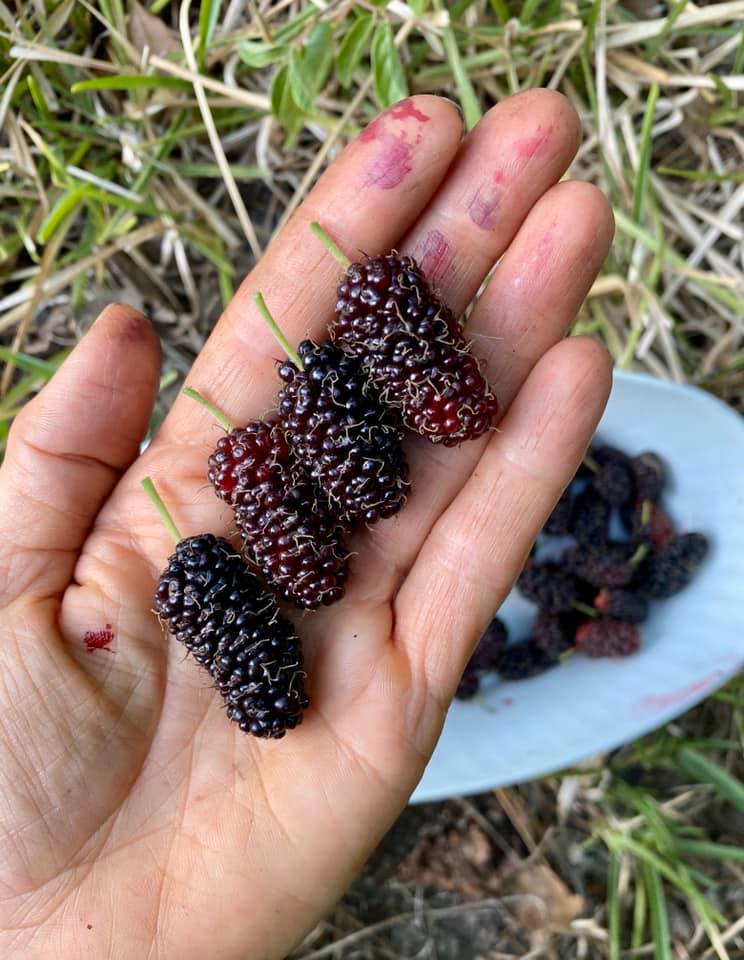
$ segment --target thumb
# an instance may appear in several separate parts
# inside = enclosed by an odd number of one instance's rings
[[[48,384],[21,412],[12,426],[0,478],[0,606],[29,591],[44,597],[61,594],[71,579],[76,559],[95,517],[120,476],[137,455],[140,442],[145,433],[158,384],[160,354],[156,336],[149,322],[133,308],[119,304],[108,306]]]

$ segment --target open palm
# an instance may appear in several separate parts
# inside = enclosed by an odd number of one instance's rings
[[[279,742],[254,741],[228,722],[207,677],[162,630],[151,612],[154,582],[173,546],[139,483],[151,474],[184,535],[227,532],[230,518],[205,482],[206,458],[220,433],[207,412],[181,397],[145,454],[137,456],[156,388],[160,357],[148,321],[123,305],[108,308],[44,391],[16,419],[0,481],[0,954],[12,957],[160,957],[277,958],[283,956],[337,898],[406,801],[424,769],[468,654],[515,579],[534,537],[575,468],[602,412],[609,388],[609,362],[601,346],[580,338],[562,339],[608,248],[613,225],[606,201],[591,185],[558,181],[578,145],[579,123],[571,107],[559,94],[536,90],[500,103],[465,140],[453,105],[433,97],[415,97],[381,115],[337,160],[244,283],[195,364],[188,381],[239,423],[268,413],[275,393],[277,347],[251,299],[260,288],[289,339],[322,338],[332,317],[338,266],[309,232],[307,222],[318,218],[346,252],[384,252],[393,247],[414,254],[454,310],[464,310],[499,257],[499,266],[469,319],[469,333],[503,407],[498,430],[483,440],[449,450],[410,438],[412,493],[402,514],[358,536],[347,598],[330,609],[297,618],[306,649],[312,704],[301,726]],[[106,629],[114,636],[107,649],[88,649],[84,637]]]

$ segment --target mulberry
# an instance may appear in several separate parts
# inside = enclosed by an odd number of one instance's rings
[[[496,668],[500,657],[505,649],[508,633],[506,625],[496,616],[491,622],[481,638],[468,663],[468,669],[472,671],[490,670]]]
[[[633,479],[633,472],[630,467],[630,461],[626,457],[627,462],[618,458],[612,457],[600,464],[599,469],[592,478],[591,487],[598,493],[601,498],[614,507],[619,507],[633,499],[635,493]]]
[[[552,657],[539,647],[534,640],[529,640],[507,647],[499,661],[498,672],[501,678],[506,681],[516,681],[533,677],[543,673],[557,663],[557,659]]]
[[[570,488],[564,491],[553,510],[544,527],[544,532],[548,534],[558,536],[570,534],[573,523],[573,497]]]
[[[619,658],[631,655],[640,649],[640,635],[637,627],[630,623],[612,619],[602,619],[584,623],[577,630],[575,640],[577,650],[593,658]]]
[[[498,409],[496,398],[480,371],[478,361],[470,352],[457,319],[437,297],[413,259],[392,253],[350,264],[338,289],[335,322],[331,330],[332,339],[345,353],[359,358],[365,371],[385,402],[398,410],[406,426],[433,442],[451,446],[482,435],[491,428]]]
[[[689,533],[687,534],[674,536],[660,552],[648,556],[638,571],[638,590],[648,597],[655,599],[662,599],[670,597],[678,593],[690,583],[706,556],[709,548],[709,540],[701,533]]]
[[[455,693],[455,698],[461,700],[469,700],[475,697],[479,691],[480,685],[479,675],[468,667],[463,674]]]
[[[594,600],[594,607],[607,618],[621,620],[636,624],[644,622],[648,615],[648,602],[646,598],[639,594],[631,591],[619,589],[610,589],[604,588],[598,593]]]
[[[637,499],[641,501],[646,500],[655,502],[659,499],[665,483],[666,471],[664,464],[660,457],[655,452],[645,452],[631,459],[630,465],[634,475]]]
[[[636,543],[646,543],[654,550],[661,550],[675,534],[674,523],[658,504],[649,499],[637,500],[629,512],[621,511],[621,516],[632,541]]]
[[[575,602],[580,600],[580,585],[574,576],[557,563],[551,562],[537,563],[530,559],[517,580],[517,587],[524,596],[549,612],[553,613],[570,610]]]
[[[579,622],[579,616],[571,612],[553,613],[541,609],[532,629],[532,636],[537,646],[552,658],[557,659],[573,647],[575,631]]]
[[[613,543],[603,548],[572,548],[563,555],[563,561],[568,570],[594,587],[622,587],[630,584],[636,574],[636,566],[630,562],[636,551],[635,544]]]
[[[209,460],[209,478],[219,496],[234,507],[237,526],[242,536],[245,556],[283,597],[303,608],[311,609],[341,600],[348,575],[348,555],[343,543],[344,529],[319,497],[314,485],[304,477],[287,444],[280,426],[275,422],[253,421],[244,427],[235,429],[221,439]]]
[[[609,528],[611,509],[610,504],[588,488],[576,498],[571,528],[571,532],[581,546],[600,547],[606,545],[609,535]]]
[[[289,361],[278,369],[284,384],[277,399],[282,430],[299,462],[328,498],[334,512],[345,523],[361,520],[369,524],[394,515],[404,503],[408,489],[408,468],[402,449],[402,431],[380,404],[357,361],[331,345],[318,346],[306,339],[297,347],[302,370]]]
[[[228,716],[244,730],[258,737],[278,738],[301,722],[303,710],[308,704],[303,685],[301,644],[292,627],[281,615],[273,598],[250,572],[228,541],[206,534],[180,541],[157,585],[154,609],[177,640],[184,645],[198,663],[210,670],[227,705]],[[271,665],[268,669],[244,671],[242,664],[249,661]]]

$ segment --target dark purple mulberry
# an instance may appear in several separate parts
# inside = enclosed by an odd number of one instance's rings
[[[573,513],[573,497],[570,489],[566,489],[561,496],[548,519],[544,527],[544,532],[548,534],[558,536],[565,535],[571,532]]]
[[[675,534],[675,530],[673,522],[657,503],[648,499],[636,501],[631,508],[626,507],[621,512],[621,517],[631,539],[635,543],[646,543],[654,550],[661,550]]]
[[[532,629],[532,636],[538,647],[551,657],[556,659],[573,647],[575,631],[580,621],[579,615],[570,612],[554,613],[541,609]]]
[[[498,670],[499,676],[505,681],[516,681],[533,677],[542,673],[557,664],[557,659],[552,657],[539,647],[534,640],[529,640],[507,647],[499,661]]]
[[[402,449],[402,430],[383,407],[368,382],[358,361],[331,345],[318,346],[308,340],[299,344],[298,353],[303,365],[301,372],[291,361],[279,367],[279,376],[285,382],[278,397],[278,409],[284,434],[299,462],[328,498],[334,512],[346,523],[361,520],[370,524],[393,515],[402,507],[408,491],[408,467]]]
[[[599,469],[592,478],[591,487],[601,498],[614,507],[619,507],[633,499],[635,492],[633,480],[633,472],[630,467],[630,461],[625,463],[615,459],[608,459],[605,463],[601,464]]]
[[[666,475],[666,468],[661,458],[655,452],[645,452],[631,459],[630,465],[634,475],[636,491],[636,496],[639,501],[647,500],[655,502],[659,499],[665,483]]]
[[[580,599],[580,586],[575,577],[558,563],[551,562],[537,563],[530,559],[517,580],[517,588],[527,598],[549,612],[557,612],[570,610],[573,604]]]
[[[628,585],[636,574],[636,566],[629,562],[638,548],[633,544],[613,543],[601,548],[589,548],[575,547],[563,554],[562,560],[568,570],[594,587],[622,587]]]
[[[646,620],[648,613],[648,602],[646,598],[637,593],[628,590],[604,588],[598,593],[594,600],[594,607],[607,618],[621,620],[636,624]]]
[[[618,620],[606,619],[586,622],[577,629],[575,640],[577,650],[593,658],[609,657],[618,658],[631,655],[640,649],[640,635],[638,629],[635,625]]]
[[[221,439],[215,452],[209,459],[209,477],[218,495],[234,507],[237,526],[243,538],[244,555],[257,568],[271,586],[285,598],[304,608],[312,609],[341,599],[348,574],[348,554],[343,544],[344,529],[319,497],[316,488],[302,473],[289,448],[278,424],[274,422],[253,421],[244,427],[236,429]]]
[[[182,643],[200,664],[209,669],[227,704],[227,713],[243,730],[256,736],[277,738],[301,722],[303,709],[308,705],[303,683],[301,644],[292,627],[281,615],[274,599],[252,574],[228,541],[206,534],[180,541],[156,587],[154,610],[177,640]],[[235,698],[237,668],[248,656],[272,663],[272,672],[254,670],[250,677],[251,689],[241,698]],[[268,661],[262,651],[271,651]]]
[[[469,700],[475,697],[479,691],[480,685],[480,680],[477,672],[471,670],[469,667],[465,670],[455,693],[455,698],[461,700]]]
[[[506,645],[508,635],[507,626],[496,616],[491,622],[481,638],[468,663],[468,669],[474,671],[490,670],[495,668]]]
[[[590,547],[602,547],[608,542],[611,505],[590,488],[578,495],[575,503],[571,528],[571,532],[579,544]]]
[[[637,589],[645,595],[653,599],[662,599],[670,597],[678,593],[690,583],[706,556],[709,548],[709,540],[701,533],[689,533],[687,534],[674,536],[660,552],[648,556],[638,571],[637,582]]]
[[[482,435],[491,428],[498,409],[497,401],[482,374],[477,360],[470,352],[458,321],[447,307],[438,299],[413,259],[393,253],[350,264],[339,287],[336,308],[337,318],[331,330],[332,339],[344,352],[357,357],[385,402],[398,410],[406,426],[430,440],[450,446]]]

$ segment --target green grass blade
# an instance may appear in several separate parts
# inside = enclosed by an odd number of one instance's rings
[[[720,766],[688,747],[684,747],[677,753],[677,759],[680,766],[685,772],[699,782],[711,784],[721,796],[740,812],[744,812],[744,785],[725,771]]]
[[[651,137],[651,132],[655,116],[656,105],[659,94],[659,84],[653,84],[650,88],[643,119],[640,141],[639,158],[639,165],[637,173],[633,200],[632,217],[635,222],[639,222],[646,195],[652,142]]]
[[[635,895],[632,924],[631,941],[631,949],[636,950],[644,943],[647,917],[647,907],[648,903],[646,889],[642,873],[642,865],[637,863],[636,868]]]
[[[85,187],[77,187],[62,194],[42,222],[37,233],[36,240],[41,244],[45,244],[52,236],[63,221],[76,210],[85,198],[88,191]]]
[[[0,360],[13,364],[20,369],[33,374],[40,375],[46,380],[50,379],[57,370],[58,364],[49,361],[19,353],[16,353],[4,346],[0,345]]]
[[[620,960],[621,947],[620,942],[620,918],[619,879],[621,859],[619,853],[612,851],[610,856],[607,885],[607,919],[609,939],[609,960]]]
[[[644,863],[643,868],[643,874],[648,898],[651,927],[653,939],[655,960],[672,960],[670,949],[669,930],[667,910],[661,878],[657,870],[650,863]]]
[[[446,27],[442,32],[443,45],[456,83],[460,103],[462,107],[467,129],[472,129],[481,118],[482,112],[468,73],[464,66],[454,31],[451,27]]]
[[[151,89],[162,88],[183,90],[187,92],[192,88],[188,82],[176,77],[155,75],[139,75],[120,74],[111,76],[97,77],[76,82],[71,86],[70,91],[73,95],[78,93],[101,90],[118,90],[123,91],[141,89]]]
[[[199,17],[199,31],[198,60],[201,71],[205,68],[206,57],[220,10],[220,0],[203,0],[200,4]]]
[[[646,61],[653,62],[662,46],[667,40],[671,33],[676,21],[688,4],[688,0],[677,0],[667,14],[666,22],[657,36],[649,41],[646,46]]]

